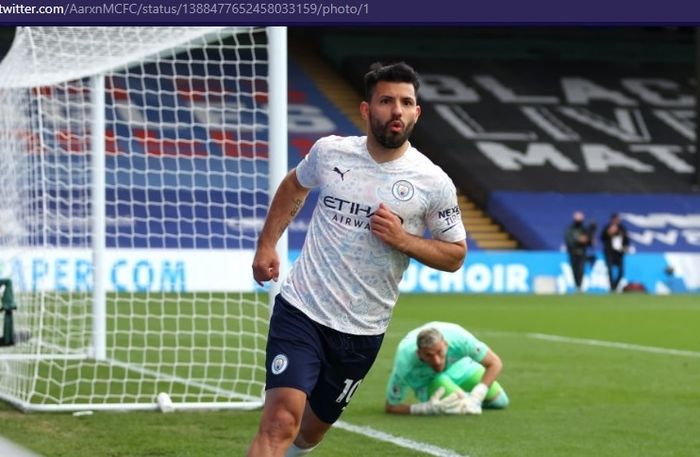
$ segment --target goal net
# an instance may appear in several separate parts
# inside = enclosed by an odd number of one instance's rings
[[[254,245],[268,204],[269,171],[268,86],[273,53],[268,52],[271,31],[265,28],[159,27],[18,27],[13,45],[0,66],[0,279],[9,280],[15,302],[0,308],[8,343],[0,347],[0,398],[24,410],[155,409],[157,393],[168,392],[176,408],[259,407],[264,387],[264,355],[269,310],[267,293],[255,288],[251,270]]]

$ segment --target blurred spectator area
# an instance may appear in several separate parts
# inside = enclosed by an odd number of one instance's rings
[[[304,43],[303,47],[362,94],[362,76],[371,62],[407,61],[422,75],[423,83],[418,99],[423,111],[411,141],[451,176],[469,206],[462,209],[466,216],[481,212],[487,222],[464,221],[472,233],[481,226],[492,226],[508,232],[501,248],[557,249],[572,213],[576,208],[606,221],[610,212],[620,212],[642,250],[700,250],[700,195],[695,184],[695,66],[694,29],[673,27],[481,28],[364,28],[290,29],[290,43]],[[663,201],[675,203],[664,208]]]

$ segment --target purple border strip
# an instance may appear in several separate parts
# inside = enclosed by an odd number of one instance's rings
[[[416,0],[266,0],[194,0],[126,0],[119,2],[108,0],[3,0],[0,5],[0,25],[18,26],[23,25],[388,25],[415,24],[437,25],[540,24],[696,25],[700,23],[700,3],[684,0],[666,0],[662,2],[647,0],[593,0],[573,2],[562,0],[484,0],[479,1],[459,0],[433,0],[429,2]]]

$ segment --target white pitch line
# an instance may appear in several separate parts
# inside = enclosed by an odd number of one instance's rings
[[[592,339],[576,338],[536,333],[527,333],[526,335],[530,338],[574,344],[614,348],[621,349],[652,353],[690,357],[700,357],[700,352],[684,350],[639,345],[619,342],[605,341]]]
[[[11,457],[39,457],[38,455],[6,439],[7,438],[0,437],[0,455]]]
[[[367,426],[358,426],[342,421],[337,421],[334,426],[344,430],[362,435],[381,441],[387,442],[395,445],[401,447],[438,457],[470,457],[467,455],[460,454],[451,450],[438,447],[430,444],[419,442],[380,431]]]

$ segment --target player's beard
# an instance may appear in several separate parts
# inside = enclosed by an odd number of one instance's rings
[[[399,132],[391,132],[391,124],[396,121],[393,119],[383,124],[370,113],[369,116],[371,133],[380,145],[387,149],[396,149],[402,146],[409,138],[415,125],[415,122],[404,124],[404,129]]]

